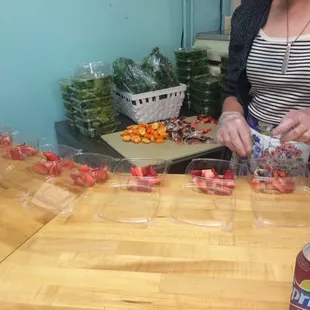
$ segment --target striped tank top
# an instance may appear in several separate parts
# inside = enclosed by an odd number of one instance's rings
[[[261,29],[253,43],[247,62],[247,75],[248,79],[251,84],[251,92],[252,100],[249,105],[249,112],[258,120],[271,124],[277,125],[288,111],[302,109],[310,108],[310,35],[303,35],[292,45],[291,50],[288,68],[286,73],[282,75],[282,65],[287,45],[287,38],[276,38],[268,37]],[[296,37],[289,38],[290,41],[294,41]]]

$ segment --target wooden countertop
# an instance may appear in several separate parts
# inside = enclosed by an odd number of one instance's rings
[[[278,310],[287,309],[291,290],[294,264],[297,253],[310,239],[310,232],[308,228],[258,228],[254,226],[255,221],[251,210],[249,186],[243,179],[238,180],[237,199],[233,230],[229,232],[177,223],[167,219],[176,197],[179,185],[184,182],[184,176],[170,176],[167,179],[161,194],[161,201],[156,220],[147,226],[99,221],[94,218],[99,201],[103,201],[103,190],[94,188],[89,191],[70,218],[55,217],[5,260],[0,266],[0,310],[28,310],[123,309],[167,309],[171,310],[180,309]],[[7,222],[14,217],[6,214]],[[24,227],[24,221],[20,221],[20,227]],[[141,199],[141,208],[146,203]],[[1,200],[2,205],[7,202]]]

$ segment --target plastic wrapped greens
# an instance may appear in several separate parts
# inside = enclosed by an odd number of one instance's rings
[[[128,92],[132,94],[136,94],[148,92],[153,91],[157,88],[157,84],[155,80],[149,73],[144,71],[141,66],[134,62],[133,60],[125,58],[119,58],[113,63],[114,75],[114,82],[117,88],[122,91]]]
[[[178,78],[172,64],[168,58],[161,54],[159,48],[155,47],[149,56],[143,61],[142,68],[152,76],[156,80],[157,84],[157,89],[162,89],[179,86]]]

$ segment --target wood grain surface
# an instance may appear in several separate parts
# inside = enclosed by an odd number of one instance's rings
[[[160,202],[155,220],[147,224],[129,224],[106,221],[99,216],[101,209],[113,195],[107,185],[90,189],[77,206],[73,214],[69,217],[58,216],[53,219],[5,260],[0,266],[0,310],[25,310],[122,309],[144,310],[155,309],[194,309],[277,310],[288,309],[295,259],[298,252],[310,239],[310,228],[262,228],[256,226],[251,206],[250,189],[245,179],[239,179],[236,194],[236,210],[234,214],[234,226],[232,231],[188,225],[171,220],[170,213],[179,194],[180,185],[186,181],[184,176],[171,175],[166,178],[164,185],[160,192]],[[142,209],[148,205],[146,192],[135,206]],[[7,222],[14,218],[14,213],[6,212]],[[20,230],[26,225],[27,221],[20,221]],[[308,199],[303,196],[295,199]]]

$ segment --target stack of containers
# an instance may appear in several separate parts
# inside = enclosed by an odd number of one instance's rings
[[[64,106],[65,110],[65,115],[68,121],[68,123],[70,127],[75,128],[75,121],[74,116],[75,112],[72,103],[71,95],[72,97],[71,88],[71,80],[69,79],[61,79],[60,82],[60,88]]]
[[[190,92],[191,110],[197,113],[210,116],[217,118],[221,115],[221,81],[220,77],[209,74],[198,76],[192,79],[190,85]]]
[[[175,51],[176,63],[176,69],[180,83],[184,84],[189,86],[192,78],[197,76],[202,75],[209,73],[208,56],[207,49],[201,48],[196,48],[186,49],[182,48]],[[188,88],[183,105],[189,109],[191,105],[190,94],[190,89]]]
[[[228,67],[229,63],[229,58],[228,54],[223,54],[221,57],[221,64],[220,66],[221,72],[220,76],[221,80],[221,91],[222,89],[221,96],[221,102],[223,102],[224,98],[224,89],[227,82]]]
[[[73,117],[74,115],[75,124],[79,131],[84,135],[93,138],[105,134],[115,132],[118,124],[117,119],[117,114],[112,101],[112,76],[109,69],[101,62],[94,62],[96,63],[83,64],[78,67],[74,76],[71,82],[70,90],[71,92],[71,100],[74,111]]]

